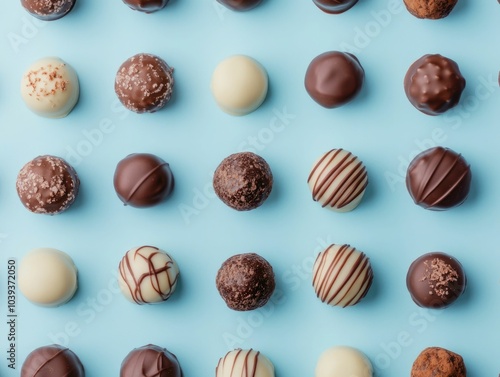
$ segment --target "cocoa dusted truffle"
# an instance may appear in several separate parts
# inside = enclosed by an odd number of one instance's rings
[[[226,260],[219,269],[216,278],[216,286],[221,296],[229,308],[239,311],[244,311],[253,310],[263,306],[267,303],[274,291],[275,287],[275,277],[272,267],[267,260],[255,253],[248,253],[234,255]]]
[[[169,0],[123,0],[124,3],[134,10],[146,13],[152,13],[162,9],[168,4]]]
[[[420,111],[428,115],[439,115],[456,106],[459,102],[463,91],[466,85],[466,81],[462,75],[456,62],[439,54],[428,54],[415,61],[409,68],[404,79],[404,86],[405,92],[411,104]]]
[[[55,345],[44,346],[36,349],[28,355],[21,368],[20,377],[85,377],[84,367],[76,354],[69,349],[60,345],[54,344]]]
[[[455,6],[458,0],[404,0],[405,5],[408,11],[414,16],[418,18],[425,19],[439,19],[447,17],[451,12]]]
[[[258,6],[262,1],[263,0],[217,0],[219,3],[230,9],[234,11],[247,11],[252,9]]]
[[[77,0],[21,0],[22,5],[32,16],[45,21],[51,21],[59,19],[63,17],[69,13],[73,8]]]
[[[410,377],[466,377],[466,368],[462,356],[446,349],[438,347],[430,347],[423,350],[418,356],[414,362],[412,367]]]
[[[174,354],[165,349],[155,345],[150,344],[132,350],[125,358],[121,364],[120,377],[142,377],[146,376],[165,377],[182,377],[182,371],[179,362]]]
[[[406,281],[407,287],[414,302],[421,307],[438,309],[447,307],[453,303],[462,295],[466,288],[467,281],[465,273],[459,261],[453,257],[444,253],[438,252],[434,252],[425,254],[415,260],[410,266],[407,275]]]
[[[354,6],[359,0],[313,0],[314,3],[318,8],[327,13],[334,14],[339,14],[344,12],[348,10]]]
[[[426,209],[433,210],[446,210],[458,206],[464,202],[468,196],[471,182],[471,173],[470,166],[462,156],[450,149],[441,147],[435,147],[419,153],[411,162],[407,170],[406,185],[410,195],[416,204]]]
[[[241,152],[229,156],[222,161],[215,171],[213,179],[213,186],[216,194],[224,203],[230,207],[239,211],[245,211],[254,209],[262,205],[271,193],[273,184],[273,176],[270,168],[266,161],[261,157],[251,152]]]

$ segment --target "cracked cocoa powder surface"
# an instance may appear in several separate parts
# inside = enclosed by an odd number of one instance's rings
[[[466,368],[463,359],[460,355],[446,349],[438,347],[430,347],[423,350],[416,359],[411,370],[411,377],[466,377]]]

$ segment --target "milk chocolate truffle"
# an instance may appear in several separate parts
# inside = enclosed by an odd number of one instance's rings
[[[423,113],[429,115],[439,115],[456,106],[459,102],[463,91],[466,85],[466,81],[462,75],[456,62],[438,54],[425,55],[413,63],[408,70],[404,79],[404,87],[406,95],[413,106]]]
[[[247,350],[237,349],[227,353],[224,357],[220,359],[216,368],[216,377],[232,377],[236,376],[243,377],[275,377],[274,367],[270,360],[264,355],[258,351],[251,349]]]
[[[21,81],[21,95],[26,105],[31,111],[40,116],[48,118],[62,118],[66,116],[70,113],[77,103],[79,98],[79,83],[77,75],[74,69],[67,63],[61,59],[56,57],[47,57],[34,62],[27,70],[24,74]]]
[[[252,9],[259,5],[262,1],[263,0],[217,0],[219,3],[230,9],[234,11],[247,11]]]
[[[411,377],[466,377],[466,368],[462,356],[446,349],[438,347],[430,347],[423,350],[416,359],[413,364],[411,371]]]
[[[367,357],[360,351],[354,348],[345,346],[337,346],[328,349],[322,353],[317,363],[315,371],[315,377],[373,377],[373,369],[371,364]]]
[[[248,253],[234,255],[226,260],[219,269],[216,278],[216,286],[221,296],[229,308],[239,311],[244,311],[253,310],[263,306],[267,303],[274,291],[275,287],[275,277],[272,267],[267,260],[255,253]]]
[[[134,10],[139,11],[146,13],[152,13],[162,9],[168,4],[169,0],[123,0],[124,3]]]
[[[53,345],[45,346],[38,348],[33,351],[28,355],[21,368],[20,377],[84,377],[85,373],[83,365],[77,355],[69,349],[60,345],[54,344]]]
[[[164,348],[150,344],[132,350],[125,358],[121,364],[120,377],[147,377],[151,376],[158,377],[182,377],[183,374],[180,365],[176,356]]]
[[[448,307],[453,303],[462,295],[466,288],[467,279],[464,271],[459,261],[453,257],[444,253],[438,252],[434,252],[425,254],[415,260],[410,266],[407,274],[406,281],[407,287],[414,302],[421,307],[438,309]]]
[[[363,196],[368,183],[368,177],[366,169],[361,160],[350,152],[342,149],[333,149],[323,155],[314,163],[308,178],[308,183],[314,201],[318,201],[322,206],[337,212],[347,212],[352,210],[358,206]]]
[[[457,206],[463,203],[468,196],[471,182],[471,173],[470,166],[462,156],[450,149],[441,147],[435,147],[422,152],[413,159],[408,167],[406,179],[406,185],[410,195],[416,204],[426,209],[433,210],[446,210]]]
[[[230,207],[239,211],[245,211],[254,209],[262,205],[271,193],[273,184],[273,176],[270,168],[266,161],[261,157],[251,152],[241,152],[229,156],[222,161],[215,171],[213,179],[213,186],[216,194],[224,203]]]
[[[59,19],[65,16],[71,11],[75,4],[77,0],[21,0],[22,6],[33,16],[41,20],[46,21],[51,21]]]
[[[240,116],[248,114],[254,111],[262,104],[266,97],[268,89],[268,78],[267,73],[262,65],[253,58],[243,55],[236,55],[228,58],[219,63],[212,76],[211,83],[211,90],[215,100],[219,107],[225,112],[231,115]]]
[[[129,155],[118,163],[114,175],[114,187],[117,194],[121,201],[126,205],[138,208],[150,207],[158,204],[166,199],[172,193],[174,186],[174,178],[168,163],[153,154],[141,153],[136,153]]]
[[[118,280],[120,288],[125,297],[130,301],[139,304],[149,304],[160,303],[169,299],[174,292],[179,278],[179,269],[177,264],[171,256],[164,251],[152,246],[143,246],[129,250],[122,259],[119,264],[119,276]]]
[[[313,0],[314,3],[318,8],[327,13],[334,14],[339,14],[344,12],[348,10],[354,6],[359,0]]]
[[[335,108],[343,105],[354,99],[361,90],[364,80],[364,71],[358,59],[352,54],[335,51],[323,53],[312,60],[307,69],[305,77],[305,86],[306,90],[313,100],[325,108]]]
[[[69,301],[74,295],[77,289],[77,269],[73,261],[69,255],[56,249],[48,248],[40,248],[29,251],[21,261],[19,269],[19,288],[23,295],[31,302],[40,306],[51,307],[57,307]]]
[[[373,273],[369,259],[364,253],[357,250],[349,245],[338,245],[332,244],[325,250],[318,255],[313,268],[313,286],[318,298],[323,302],[333,306],[338,306],[343,307],[355,305],[366,295],[372,283],[373,277]]]
[[[408,11],[414,16],[418,18],[425,19],[439,19],[447,17],[451,12],[455,6],[458,0],[404,0],[405,5]]]
[[[157,111],[164,107],[170,100],[174,86],[173,69],[161,58],[151,54],[141,53],[131,57],[122,64],[118,70],[115,80],[115,91],[121,103],[128,109],[137,113],[152,113]]]
[[[73,203],[78,195],[80,182],[76,172],[64,159],[57,157],[48,155],[44,155],[36,158],[24,165],[17,177],[16,186],[17,192],[21,201],[26,208],[33,213],[53,215],[58,214],[68,209]]]

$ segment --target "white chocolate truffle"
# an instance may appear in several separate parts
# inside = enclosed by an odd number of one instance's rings
[[[26,298],[33,303],[41,306],[52,307],[57,307],[69,301],[73,296],[77,289],[77,269],[73,261],[69,255],[61,251],[50,248],[37,248],[27,253],[21,261],[19,271],[19,289]]]
[[[129,301],[139,304],[150,304],[159,303],[165,301],[174,293],[179,276],[179,272],[178,265],[169,254],[155,247],[149,246],[143,246],[129,250],[122,259],[119,265],[119,285],[122,292]]]
[[[262,104],[266,97],[268,88],[268,77],[266,72],[262,65],[252,58],[242,55],[236,55],[228,58],[219,63],[213,74],[211,82],[211,89],[214,97],[219,107],[225,112],[231,115],[239,116],[248,114],[254,111]]]
[[[323,302],[333,306],[338,306],[343,307],[355,305],[366,295],[372,283],[373,277],[373,272],[369,260],[365,254],[348,245],[338,245],[332,244],[325,250],[320,253],[317,258],[313,267],[313,286],[318,298]]]
[[[21,94],[24,101],[29,109],[38,115],[48,118],[61,118],[67,116],[78,102],[79,94],[79,84],[77,75],[74,69],[68,64],[59,58],[55,57],[47,57],[34,62],[28,69],[23,76],[21,83]]]
[[[322,353],[317,363],[315,373],[315,377],[373,377],[373,372],[372,365],[366,356],[361,352],[355,348],[344,346],[336,346],[328,349]]]
[[[274,377],[274,367],[270,360],[261,353],[252,349],[247,350],[237,349],[227,353],[224,357],[220,359],[216,368],[216,377]]]

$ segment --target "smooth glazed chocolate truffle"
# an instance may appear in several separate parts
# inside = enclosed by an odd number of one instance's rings
[[[38,348],[33,351],[28,355],[21,368],[20,377],[85,377],[84,367],[76,354],[69,349],[60,345],[54,344],[53,345],[45,346]]]
[[[16,186],[17,192],[21,201],[26,208],[33,213],[53,215],[58,214],[68,209],[74,202],[78,194],[80,182],[76,172],[64,159],[57,157],[48,155],[44,155],[36,158],[24,165],[17,177]]]
[[[244,311],[253,310],[263,306],[267,303],[274,291],[275,287],[275,277],[272,267],[267,260],[255,253],[247,253],[235,255],[227,259],[222,265],[218,271],[216,278],[216,286],[221,296],[229,308],[239,311]]]
[[[120,377],[182,377],[183,374],[180,365],[176,356],[167,350],[158,346],[149,344],[133,350],[126,356],[121,365],[120,373]]]
[[[65,16],[71,11],[75,4],[77,0],[21,0],[22,6],[33,16],[41,20],[46,21],[51,21],[59,19]]]
[[[115,91],[121,103],[128,109],[137,113],[152,113],[157,111],[164,107],[170,100],[173,90],[174,85],[173,70],[164,60],[157,56],[150,54],[141,53],[131,57],[122,64],[118,70],[115,80]]]
[[[366,295],[372,283],[373,277],[373,273],[369,259],[364,253],[357,250],[349,245],[331,245],[317,256],[313,269],[313,287],[317,296],[321,301],[330,305],[343,307],[355,305]]]
[[[361,160],[350,152],[342,149],[333,149],[323,155],[314,163],[308,178],[308,184],[312,194],[313,200],[319,202],[322,206],[338,212],[347,212],[352,210],[358,206],[363,196],[368,183],[368,177],[366,169]]]
[[[264,355],[258,351],[251,349],[247,350],[237,349],[227,353],[224,357],[220,359],[216,368],[216,377],[232,377],[236,376],[243,377],[274,377],[274,367],[270,360]]]
[[[315,377],[373,377],[373,369],[371,364],[367,357],[360,351],[354,348],[345,346],[337,346],[328,349],[322,353],[317,363],[315,371]]]
[[[364,70],[356,57],[353,54],[334,51],[323,53],[312,60],[307,69],[305,77],[305,86],[306,90],[313,100],[325,108],[334,108],[339,107],[353,100],[361,90],[364,80]]]
[[[425,308],[434,308],[438,309],[447,307],[453,303],[462,295],[466,288],[467,281],[465,273],[459,261],[453,257],[444,253],[438,252],[425,254],[418,258],[410,265],[406,279],[407,288],[414,302],[418,305]]]
[[[162,9],[168,4],[169,0],[123,0],[124,3],[134,10],[146,13],[152,13]]]
[[[19,269],[19,288],[23,295],[31,302],[40,306],[51,307],[56,307],[66,303],[73,297],[77,289],[78,284],[77,279],[77,269],[73,261],[69,255],[59,250],[48,248],[39,248],[31,251],[26,254],[21,261]]]
[[[466,368],[463,359],[460,355],[446,349],[438,347],[430,347],[423,350],[416,359],[413,364],[410,377],[466,377]]]
[[[261,157],[251,152],[241,152],[229,156],[222,161],[215,171],[213,179],[213,186],[216,194],[224,203],[230,207],[239,211],[245,211],[254,209],[262,205],[271,193],[273,184],[273,176],[270,168],[266,161]]]
[[[136,153],[129,155],[118,163],[114,175],[114,187],[117,194],[121,201],[126,205],[138,208],[150,207],[158,204],[166,199],[172,193],[174,186],[174,178],[168,163],[153,154],[141,153]]]
[[[263,0],[217,0],[219,3],[230,9],[234,11],[247,11],[252,9],[259,5],[262,1]]]
[[[129,250],[122,259],[119,264],[119,276],[118,280],[120,288],[125,297],[130,301],[139,304],[150,304],[159,303],[168,300],[175,290],[179,277],[179,269],[177,264],[171,256],[162,250],[151,246],[143,246]]]
[[[446,210],[457,206],[463,203],[468,196],[471,182],[471,173],[470,166],[462,156],[450,149],[441,147],[435,147],[422,152],[413,159],[408,167],[406,179],[406,185],[410,195],[416,204],[426,209],[435,210]]]
[[[466,81],[462,75],[456,62],[438,54],[432,55],[425,55],[413,63],[407,71],[404,81],[404,87],[406,95],[413,106],[424,114],[435,116],[441,114],[454,107],[459,103],[462,93],[466,85]]]
[[[70,113],[77,103],[79,98],[79,83],[77,75],[74,69],[68,64],[61,59],[56,57],[49,57],[38,60],[31,65],[24,74],[21,83],[21,95],[26,105],[31,111],[40,116],[48,118],[62,118],[66,116]]]
[[[458,0],[404,0],[405,5],[408,11],[414,16],[418,18],[425,19],[439,19],[447,17],[451,12],[455,6]]]
[[[314,3],[318,8],[327,13],[334,14],[339,14],[344,12],[348,10],[354,6],[359,0],[313,0]]]
[[[211,83],[211,90],[217,104],[223,111],[231,115],[240,116],[248,114],[254,111],[262,104],[266,97],[268,89],[268,78],[267,73],[262,65],[254,59],[243,55],[236,55],[228,58],[219,63],[212,76]]]

